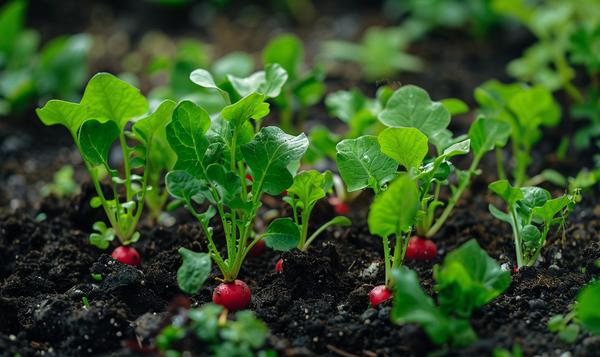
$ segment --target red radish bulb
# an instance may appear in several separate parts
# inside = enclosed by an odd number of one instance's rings
[[[265,243],[262,239],[258,241],[257,241],[248,252],[246,255],[247,258],[255,258],[261,256],[264,251],[265,247]],[[248,245],[251,243],[249,241]]]
[[[246,174],[245,178],[251,182],[253,182],[253,178],[250,174]]]
[[[340,215],[344,215],[348,214],[350,210],[347,204],[340,200],[340,199],[336,197],[332,197],[330,198],[329,199],[329,203],[333,206],[336,213]]]
[[[374,307],[380,303],[392,297],[393,293],[388,290],[385,286],[386,285],[380,285],[382,286],[377,286],[370,292],[369,299],[370,304],[371,302],[371,307]]]
[[[220,305],[232,312],[248,308],[251,301],[251,293],[247,285],[242,281],[237,279],[232,283],[221,283],[215,290],[213,296],[213,303]]]
[[[276,271],[281,271],[283,270],[282,263],[283,262],[281,258],[277,263],[276,266]]]
[[[134,248],[125,246],[121,246],[116,248],[111,255],[111,257],[116,259],[122,263],[125,264],[131,265],[137,268],[141,265],[141,260],[140,255]]]
[[[429,260],[433,260],[437,255],[437,249],[435,245],[431,240],[427,239],[422,239],[418,237],[414,236],[410,238],[405,256],[405,259],[410,260],[416,260],[422,262]]]

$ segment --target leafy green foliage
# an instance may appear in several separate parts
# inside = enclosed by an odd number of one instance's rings
[[[490,204],[489,208],[491,213],[497,218],[512,225],[517,257],[517,264],[520,269],[523,265],[532,266],[536,261],[546,237],[550,229],[550,225],[554,223],[560,223],[560,228],[564,228],[566,218],[576,202],[580,190],[576,189],[572,197],[566,195],[552,200],[548,191],[538,187],[530,187],[514,188],[505,180],[500,180],[489,185],[490,189],[504,199],[508,205],[508,213],[499,210]],[[542,233],[533,223],[544,222]],[[560,217],[554,218],[559,213]]]
[[[43,186],[40,191],[40,195],[44,197],[48,196],[52,193],[56,194],[58,198],[62,198],[66,195],[70,195],[75,193],[79,191],[79,185],[73,180],[74,168],[70,165],[66,165],[54,173],[54,179],[52,183],[49,183]]]
[[[600,309],[597,302],[600,297],[600,284],[596,283],[583,288],[578,294],[576,298],[578,304],[575,310],[575,315],[577,319],[585,329],[596,335],[600,335]]]
[[[469,319],[473,309],[487,304],[506,289],[510,282],[510,274],[501,270],[500,266],[481,249],[475,240],[471,240],[449,254],[445,259],[442,267],[435,265],[434,270],[434,276],[439,285],[434,286],[439,293],[439,308],[435,307],[433,300],[421,290],[416,273],[402,269],[396,269],[392,270],[392,276],[398,288],[394,290],[394,305],[390,316],[392,321],[399,324],[415,322],[420,324],[432,342],[439,345],[448,342],[454,347],[464,346],[475,342],[477,336],[469,325]]]
[[[294,181],[292,173],[288,169],[292,162],[300,160],[308,148],[308,141],[305,135],[291,136],[276,127],[264,127],[255,135],[249,123],[251,119],[258,120],[268,113],[269,105],[264,102],[266,95],[253,92],[238,101],[223,108],[218,119],[211,120],[206,110],[189,101],[181,101],[174,110],[172,122],[166,126],[167,139],[178,158],[173,170],[165,177],[167,190],[181,203],[185,203],[190,211],[199,221],[207,235],[209,255],[219,267],[226,281],[235,281],[244,258],[253,245],[261,239],[265,239],[266,244],[275,249],[288,250],[299,245],[301,233],[297,223],[289,219],[279,219],[272,222],[263,234],[247,245],[256,213],[261,204],[260,197],[263,192],[276,195],[291,187]],[[218,213],[224,228],[227,248],[227,258],[223,259],[213,240],[210,219]],[[202,213],[197,213],[195,203],[202,203],[205,199],[214,204]],[[253,177],[252,191],[248,193],[246,179],[246,165]]]
[[[370,27],[365,31],[361,44],[357,44],[339,40],[331,41],[327,41],[323,44],[324,56],[337,60],[355,62],[360,64],[367,80],[372,81],[385,77],[395,76],[396,72],[401,71],[418,72],[422,70],[423,64],[420,59],[405,52],[413,39],[413,35],[407,28],[401,27],[392,27],[388,28]]]
[[[222,306],[210,303],[204,305],[200,308],[190,309],[184,316],[178,315],[171,318],[172,323],[165,327],[156,338],[156,345],[161,353],[168,356],[177,355],[182,352],[179,348],[182,339],[190,336],[197,341],[193,342],[204,347],[206,353],[217,356],[253,356],[264,345],[268,329],[263,322],[255,317],[253,312],[246,310],[235,312],[235,319],[227,319]],[[258,355],[269,352],[266,350],[260,350]]]
[[[480,112],[490,118],[497,118],[505,121],[511,125],[511,139],[516,166],[512,172],[515,186],[520,187],[527,181],[527,167],[532,161],[530,154],[533,145],[539,142],[542,136],[541,127],[554,127],[560,122],[561,114],[561,109],[549,91],[541,86],[528,87],[521,84],[503,84],[495,80],[489,80],[475,90],[474,97],[481,107]],[[502,165],[498,163],[499,174],[501,178],[505,177]]]
[[[177,273],[177,278],[180,289],[189,294],[194,294],[198,292],[210,274],[211,266],[211,257],[206,253],[197,253],[183,247],[178,249],[178,253],[182,256],[183,262]]]

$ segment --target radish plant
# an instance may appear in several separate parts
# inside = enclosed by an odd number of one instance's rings
[[[390,315],[391,321],[398,324],[419,323],[432,342],[439,345],[449,342],[452,347],[466,346],[476,341],[477,336],[469,324],[469,320],[474,309],[485,305],[506,290],[510,284],[510,273],[502,270],[500,266],[479,245],[476,240],[472,239],[446,255],[443,266],[435,265],[433,271],[434,277],[437,283],[433,288],[438,294],[438,308],[434,304],[433,300],[422,291],[416,272],[402,269],[394,269],[391,274],[398,288],[394,290],[394,306]]]
[[[525,266],[533,266],[537,260],[549,231],[551,224],[559,224],[559,229],[565,229],[566,219],[578,200],[580,189],[575,189],[572,196],[566,195],[552,200],[548,191],[538,187],[524,187],[518,188],[512,187],[507,180],[500,180],[489,185],[490,189],[504,199],[508,205],[508,213],[499,210],[490,204],[488,209],[496,218],[509,223],[512,227],[518,268]],[[543,223],[542,231],[532,223]],[[555,217],[558,213],[560,217]]]
[[[90,235],[91,243],[105,250],[116,236],[124,246],[139,240],[139,234],[136,230],[137,223],[141,216],[147,190],[149,154],[154,135],[170,118],[175,102],[164,101],[154,113],[136,121],[131,133],[125,131],[126,126],[131,119],[145,115],[148,111],[148,103],[145,97],[134,87],[107,73],[99,73],[90,80],[79,104],[56,100],[51,100],[43,108],[35,110],[42,122],[47,125],[62,124],[69,130],[83,158],[97,192],[98,196],[91,200],[92,207],[103,207],[110,223],[110,228],[102,221],[95,223],[93,227],[99,232]],[[109,166],[108,154],[113,144],[117,139],[124,159],[124,169],[121,173]],[[113,198],[105,196],[100,183],[101,177],[101,169],[106,171],[110,176],[113,193]],[[126,140],[126,134],[140,143],[132,148]],[[141,177],[132,170],[145,168]],[[119,187],[124,187],[125,191],[123,196],[119,195]]]
[[[208,240],[208,254],[215,262],[223,274],[223,282],[226,286],[218,289],[213,296],[213,302],[221,302],[224,292],[237,288],[246,291],[246,287],[236,282],[243,260],[254,245],[262,239],[271,248],[284,251],[297,247],[301,240],[301,233],[297,224],[289,218],[275,219],[263,234],[259,235],[248,245],[257,209],[261,206],[260,196],[263,192],[274,195],[279,195],[294,184],[294,178],[288,167],[293,162],[301,159],[308,147],[308,140],[304,134],[290,136],[277,127],[266,127],[259,130],[259,121],[269,113],[269,104],[264,102],[266,95],[253,92],[235,103],[227,106],[221,112],[213,121],[204,109],[189,101],[181,101],[174,110],[172,120],[167,126],[167,138],[171,147],[178,156],[174,169],[166,175],[167,190],[182,204],[186,204],[190,211],[199,221]],[[209,221],[218,213],[221,220],[226,243],[225,258],[213,241],[213,230]],[[202,203],[205,199],[212,203],[204,212],[198,212],[194,203]],[[251,170],[253,181],[248,193],[246,177],[247,170]],[[250,300],[228,306],[234,309],[245,308]]]

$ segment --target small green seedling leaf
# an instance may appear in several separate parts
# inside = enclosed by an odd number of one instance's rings
[[[116,236],[114,228],[107,228],[106,224],[102,221],[98,221],[93,224],[92,228],[101,234],[95,233],[90,234],[90,243],[96,246],[100,249],[107,249],[110,241],[114,240]]]
[[[244,158],[253,174],[254,179],[253,186],[253,193],[258,194],[257,188],[264,192],[274,195],[278,195],[291,186],[293,182],[293,178],[286,167],[293,161],[300,159],[304,154],[308,148],[308,140],[304,133],[297,136],[288,135],[277,127],[265,127],[248,143],[241,146],[241,150]]]
[[[328,181],[332,184],[325,187],[325,182],[327,174],[322,174],[315,170],[312,170],[299,173],[294,177],[292,186],[290,186],[287,190],[290,197],[298,196],[298,199],[304,203],[304,207],[308,208],[321,198],[325,197],[326,193],[331,187],[333,185],[332,180]],[[328,176],[331,178],[331,172],[327,169]]]
[[[266,65],[264,71],[259,71],[245,78],[239,78],[229,74],[227,77],[230,83],[240,96],[244,97],[253,92],[265,95],[265,98],[273,98],[279,96],[281,89],[288,79],[288,73],[279,64],[275,63]]]
[[[466,103],[459,99],[451,98],[446,99],[440,100],[440,103],[444,105],[449,112],[451,116],[452,116],[469,112],[469,108]]]
[[[88,119],[87,108],[83,105],[57,100],[49,100],[43,108],[36,109],[36,113],[40,119],[45,125],[50,126],[56,124],[60,124],[66,127],[72,134],[73,138],[77,138],[78,131],[84,121]]]
[[[580,291],[576,297],[577,305],[575,309],[576,313],[575,316],[585,329],[592,332],[596,335],[600,335],[600,304],[598,304],[598,298],[600,295],[600,283],[595,283],[587,286]]]
[[[471,126],[469,130],[469,137],[471,141],[471,146],[475,154],[475,155],[482,156],[489,151],[493,150],[496,147],[504,147],[509,137],[512,130],[510,124],[505,121],[499,119],[479,117]]]
[[[93,197],[90,202],[90,206],[93,208],[97,208],[101,206],[102,206],[102,201],[99,197],[95,196],[97,197]]]
[[[419,210],[420,204],[419,195],[420,193],[414,181],[410,179],[409,175],[404,174],[390,183],[387,189],[375,200],[371,206],[368,217],[368,224],[370,233],[385,238],[393,234],[399,235],[408,231],[413,226],[415,218]]]
[[[275,250],[286,251],[295,248],[299,245],[301,238],[301,233],[297,224],[289,218],[280,218],[273,221],[269,226],[266,232],[261,237],[265,242],[267,246]]]
[[[290,80],[295,79],[298,75],[299,68],[304,60],[304,48],[302,42],[298,36],[287,33],[279,36],[271,40],[264,48],[262,54],[262,58],[263,64],[276,63],[280,65],[288,74]]]
[[[91,275],[93,279],[98,281],[102,281],[103,279],[101,274],[91,274]]]
[[[419,168],[428,152],[428,138],[416,128],[399,128],[393,127],[387,129],[380,133],[378,139],[381,146],[381,151],[385,154],[392,158],[405,167],[408,172],[412,167]]]
[[[513,188],[507,180],[501,180],[492,183],[488,186],[490,189],[501,197],[508,203],[509,207],[511,207],[518,201],[524,199],[523,193],[522,193],[521,189],[517,188]]]
[[[239,101],[224,108],[221,113],[221,117],[234,125],[235,128],[240,128],[244,123],[250,119],[261,119],[269,113],[269,104],[264,102],[265,97],[264,94],[250,93]]]
[[[174,109],[176,107],[176,103],[170,100],[166,100],[159,105],[155,112],[148,116],[137,121],[133,127],[133,131],[141,137],[141,141],[147,146],[157,130],[166,125],[171,120]]]
[[[117,124],[121,132],[129,120],[147,113],[149,108],[148,102],[138,89],[110,74],[106,73],[100,73],[91,78],[87,86],[80,104],[88,107],[88,116],[103,122],[111,120]]]
[[[211,257],[206,253],[198,253],[182,247],[177,252],[182,256],[183,262],[177,273],[177,278],[178,284],[181,290],[189,294],[194,294],[198,292],[210,274],[211,268]]]
[[[364,189],[370,186],[373,179],[377,185],[381,186],[393,179],[398,167],[398,163],[393,159],[382,152],[377,137],[373,136],[363,136],[356,139],[347,139],[340,142],[336,147],[338,153],[336,158],[340,174],[346,183],[348,192]],[[373,187],[378,191],[380,187]]]
[[[558,337],[566,344],[570,344],[574,343],[579,335],[580,331],[580,327],[579,324],[578,324],[572,323],[574,324],[570,324],[558,333]]]
[[[108,170],[108,154],[112,144],[119,136],[121,131],[115,122],[111,121],[103,123],[94,119],[86,121],[82,124],[78,139],[81,147],[82,154],[87,161],[96,166],[104,165]]]
[[[446,128],[449,124],[451,119],[450,114],[442,103],[432,101],[426,91],[418,87],[410,85],[407,85],[400,88],[392,95],[388,101],[386,109],[379,113],[378,118],[384,125],[395,127],[412,127],[418,129],[429,138],[430,138]]]
[[[190,80],[196,84],[202,87],[212,89],[216,89],[222,97],[226,105],[230,105],[231,103],[230,97],[228,92],[220,88],[216,85],[212,75],[207,70],[203,69],[195,69],[190,75]]]
[[[235,209],[242,209],[248,211],[251,209],[252,203],[242,201],[242,199],[236,196],[242,191],[241,182],[241,178],[234,173],[228,170],[225,166],[216,163],[211,165],[207,168],[206,175],[207,179],[217,190],[224,203],[230,208]]]
[[[566,194],[564,196],[546,201],[542,207],[537,206],[532,208],[532,214],[542,217],[543,220],[549,224],[554,219],[555,215],[564,209],[569,203],[569,198]]]
[[[524,244],[527,249],[535,249],[539,246],[542,236],[542,235],[538,228],[532,225],[526,225],[520,232],[521,238]]]
[[[182,199],[190,202],[192,198],[200,193],[200,186],[203,182],[201,180],[196,178],[192,175],[185,171],[179,171],[175,170],[168,173],[165,178],[165,184],[168,191],[174,198]]]

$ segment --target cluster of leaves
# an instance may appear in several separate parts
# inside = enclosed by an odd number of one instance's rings
[[[12,0],[4,5],[0,10],[0,77],[0,115],[6,115],[22,111],[36,98],[45,99],[55,96],[68,100],[78,100],[80,96],[80,91],[87,79],[88,73],[88,57],[92,42],[91,36],[87,34],[81,34],[57,37],[47,43],[40,49],[40,35],[36,30],[24,28],[27,5],[27,0]]]
[[[530,154],[532,147],[542,139],[541,127],[553,127],[559,124],[561,117],[561,111],[560,107],[553,97],[549,90],[539,85],[531,87],[521,83],[503,84],[496,80],[489,80],[474,90],[474,96],[480,107],[479,112],[487,117],[500,119],[510,125],[513,156],[516,165],[512,173],[514,186],[519,187],[523,186],[528,179],[527,168],[532,162]],[[497,147],[498,174],[500,179],[505,179],[506,176],[500,151]]]
[[[46,197],[53,193],[60,199],[66,195],[70,195],[75,193],[79,191],[79,185],[73,180],[74,168],[70,165],[66,165],[54,173],[54,178],[53,182],[45,185],[40,189],[41,196]]]
[[[107,227],[103,221],[94,223],[94,228],[100,232],[90,235],[91,243],[105,250],[115,236],[125,245],[137,241],[140,235],[136,230],[137,223],[141,215],[147,189],[149,154],[154,134],[170,120],[175,103],[171,101],[164,101],[154,113],[136,121],[131,132],[125,131],[125,127],[131,119],[147,114],[149,108],[147,100],[137,89],[107,73],[99,73],[90,79],[80,104],[57,100],[51,100],[41,109],[36,110],[41,121],[47,125],[61,124],[69,130],[84,160],[98,194],[91,202],[93,207],[103,207],[111,226]],[[121,174],[109,166],[109,152],[113,144],[118,139],[124,159],[124,170]],[[109,173],[113,190],[113,198],[106,197],[100,183],[101,169]],[[138,145],[131,147],[127,144],[126,135],[137,141]],[[121,202],[119,186],[125,188],[124,202]],[[132,170],[145,168],[142,177]]]
[[[422,36],[423,28],[408,26],[391,27],[387,28],[371,27],[366,30],[363,36],[362,43],[358,44],[340,40],[331,40],[323,43],[323,57],[331,59],[359,63],[367,80],[373,81],[385,78],[395,77],[398,71],[418,72],[423,69],[423,63],[421,59],[405,52],[411,42]]]
[[[469,324],[469,319],[474,309],[484,306],[509,287],[510,281],[510,273],[502,270],[495,260],[488,256],[487,252],[481,248],[475,240],[471,240],[446,255],[443,266],[434,266],[434,277],[437,283],[433,289],[438,292],[438,305],[437,309],[432,299],[421,290],[416,272],[402,269],[396,269],[392,271],[392,275],[397,285],[403,288],[394,290],[394,305],[390,317],[392,321],[398,324],[413,323],[419,323],[433,343],[440,345],[448,342],[453,347],[465,346],[474,342],[478,338]]]
[[[254,356],[267,357],[273,355],[271,350],[259,350],[264,345],[268,329],[262,321],[256,318],[253,312],[246,310],[236,312],[234,319],[227,318],[227,311],[221,306],[208,303],[199,308],[195,308],[180,312],[175,318],[171,318],[172,323],[162,329],[155,339],[156,346],[161,353],[169,357],[179,357],[190,351],[190,338],[198,344],[195,349],[201,348],[212,356]]]
[[[499,210],[490,204],[489,208],[491,213],[497,218],[510,224],[513,230],[518,269],[524,266],[533,266],[537,259],[552,224],[559,224],[559,230],[563,228],[563,237],[564,239],[565,220],[578,200],[580,190],[576,189],[572,196],[564,195],[553,200],[548,191],[538,187],[529,187],[513,188],[507,180],[500,180],[489,185],[490,189],[504,199],[508,206],[508,213]],[[542,231],[532,223],[543,224]],[[559,217],[555,217],[558,213]]]

